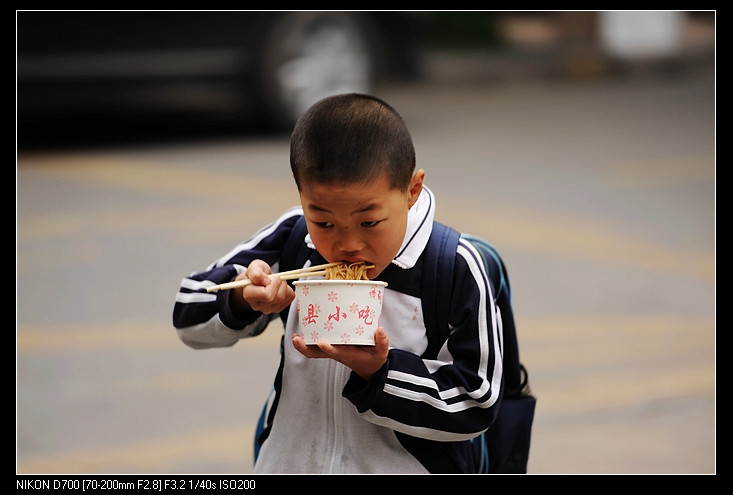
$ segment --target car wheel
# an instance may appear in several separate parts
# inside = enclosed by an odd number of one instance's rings
[[[342,12],[290,12],[278,17],[268,30],[261,49],[257,73],[260,103],[271,123],[281,130],[289,130],[302,113],[318,100],[329,95],[350,92],[372,92],[378,72],[374,32],[367,20],[358,14]]]

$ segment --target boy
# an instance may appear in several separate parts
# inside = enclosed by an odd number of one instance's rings
[[[493,301],[493,291],[476,250],[462,241],[458,247],[453,280],[441,281],[452,286],[449,320],[452,331],[435,358],[422,357],[428,345],[421,305],[422,256],[432,230],[435,207],[434,194],[424,185],[425,171],[416,169],[412,139],[401,116],[384,101],[368,95],[350,94],[328,97],[314,104],[298,121],[291,136],[290,163],[302,206],[288,211],[200,273],[183,278],[172,319],[182,341],[193,348],[222,347],[262,333],[270,321],[289,309],[280,365],[275,382],[276,394],[265,429],[258,439],[261,448],[254,467],[254,473],[469,473],[475,470],[469,440],[492,426],[503,387],[500,337],[501,320]],[[296,221],[304,215],[309,235],[295,241],[315,248],[306,265],[337,261],[370,263],[369,278],[388,282],[381,319],[374,346],[331,345],[324,342],[307,346],[299,332],[293,290],[287,282],[267,275],[280,270],[282,252]],[[247,277],[254,283],[245,287],[207,294],[206,287]]]

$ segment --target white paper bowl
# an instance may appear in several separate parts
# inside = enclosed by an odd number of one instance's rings
[[[374,333],[379,325],[386,282],[366,280],[300,280],[294,282],[299,320],[299,330],[306,343],[312,345],[322,340],[333,344],[374,345]]]

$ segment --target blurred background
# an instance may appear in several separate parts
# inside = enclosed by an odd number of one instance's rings
[[[715,313],[715,207],[716,11],[22,11],[16,11],[16,471],[20,474],[251,473],[254,428],[278,363],[279,323],[259,337],[226,349],[195,351],[179,342],[170,318],[180,278],[201,269],[298,201],[288,166],[288,133],[298,115],[321,96],[347,91],[371,92],[388,100],[406,119],[416,145],[418,161],[438,199],[438,219],[494,242],[506,260],[513,289],[521,355],[538,401],[529,466],[529,474],[716,474]]]

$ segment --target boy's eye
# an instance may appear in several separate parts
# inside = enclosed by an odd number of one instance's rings
[[[360,224],[362,227],[369,228],[377,226],[380,222],[379,219],[374,221],[365,221]],[[333,228],[334,224],[330,222],[313,222],[317,227],[326,229],[329,228]]]

